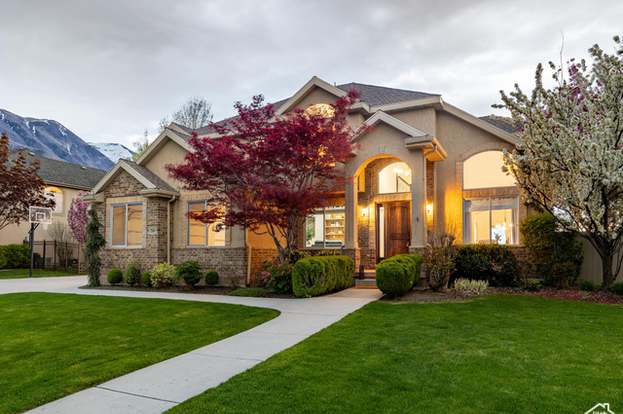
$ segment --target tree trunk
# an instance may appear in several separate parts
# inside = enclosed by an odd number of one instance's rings
[[[613,253],[609,251],[604,253],[601,258],[602,260],[602,282],[601,289],[606,292],[610,287],[612,283],[615,276],[613,273]]]

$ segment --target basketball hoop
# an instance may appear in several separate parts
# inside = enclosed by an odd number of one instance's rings
[[[51,224],[52,220],[52,209],[48,207],[34,206],[29,206],[29,223],[34,224],[45,224],[43,225]]]

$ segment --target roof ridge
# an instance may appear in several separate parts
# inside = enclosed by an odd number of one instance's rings
[[[415,93],[425,94],[433,96],[441,96],[441,94],[426,92],[410,89],[406,89],[386,86],[370,84],[358,82],[350,82],[343,84],[337,85],[338,88],[343,87],[350,85],[358,85],[371,87],[399,91]]]
[[[106,172],[109,170],[105,170],[98,168],[92,167],[87,165],[71,162],[64,160],[53,158],[41,155],[33,151],[31,148],[22,146],[23,147],[18,147],[11,151],[11,153],[26,152],[29,157],[33,157],[50,161],[57,162],[65,164],[74,165],[86,169],[98,171],[102,172]]]

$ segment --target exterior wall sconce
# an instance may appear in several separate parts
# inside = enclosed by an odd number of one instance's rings
[[[361,213],[362,217],[367,217],[369,213],[369,211],[368,207],[365,207],[361,208]]]
[[[428,219],[432,219],[433,211],[433,204],[434,203],[430,202],[426,204],[426,211],[427,217]]]

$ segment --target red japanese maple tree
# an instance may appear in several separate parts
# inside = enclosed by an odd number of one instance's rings
[[[171,175],[182,182],[188,190],[209,190],[208,207],[204,212],[191,213],[195,218],[206,223],[219,222],[226,226],[240,225],[259,233],[270,234],[282,261],[290,259],[295,248],[298,231],[303,229],[306,217],[316,209],[324,206],[331,191],[342,176],[336,168],[337,164],[345,162],[353,152],[352,138],[356,132],[347,124],[347,110],[359,97],[353,90],[332,105],[332,110],[312,113],[297,109],[283,116],[276,115],[273,105],[264,103],[262,95],[254,96],[251,105],[235,104],[239,116],[222,123],[211,123],[218,137],[199,137],[195,134],[190,141],[194,151],[189,152],[183,164],[167,166]]]
[[[19,151],[15,157],[10,157],[9,144],[9,139],[5,132],[0,137],[0,230],[11,224],[17,224],[28,219],[29,206],[34,205],[49,207],[54,207],[54,201],[46,197],[44,193],[44,182],[37,174],[40,165],[36,160],[29,162],[26,158],[24,151]]]

